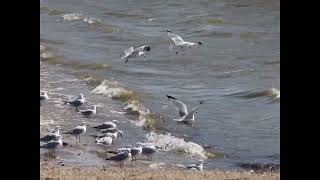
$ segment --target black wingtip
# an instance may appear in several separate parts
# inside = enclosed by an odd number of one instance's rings
[[[168,30],[165,31],[172,33],[172,31]]]
[[[177,100],[175,97],[168,95],[165,96],[169,99],[172,99]]]
[[[199,104],[203,104],[204,102],[205,101],[200,101]]]
[[[202,42],[198,42],[199,46],[200,45],[204,44]]]

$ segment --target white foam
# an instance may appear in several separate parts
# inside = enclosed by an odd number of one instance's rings
[[[54,57],[54,54],[50,52],[44,52],[40,54],[40,58],[44,59],[48,59]]]
[[[202,146],[193,142],[187,142],[184,140],[173,136],[169,133],[165,135],[163,134],[162,134],[151,133],[146,135],[147,139],[148,142],[159,146],[165,148],[166,151],[170,151],[178,153],[182,153],[188,156],[194,157],[207,158],[205,155],[205,152]]]
[[[83,20],[83,21],[88,23],[91,24],[101,21],[99,19],[91,17],[86,17],[79,13],[70,13],[68,14],[64,14],[62,17],[64,20],[69,21]]]
[[[124,88],[120,86],[119,86],[117,82],[113,82],[108,80],[104,80],[101,84],[94,89],[93,88],[92,93],[100,95],[104,95],[111,98],[120,98],[121,96],[122,95],[126,93],[130,93],[129,90],[127,90]]]
[[[279,90],[275,88],[271,88],[267,91],[269,91],[272,97],[273,95],[276,99],[280,99],[280,90]]]

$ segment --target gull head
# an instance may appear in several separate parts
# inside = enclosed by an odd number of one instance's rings
[[[119,130],[118,133],[122,138],[123,136],[123,131]]]
[[[172,31],[168,30],[165,31],[168,32],[172,33]]]
[[[113,123],[118,124],[119,123],[118,120],[112,120]]]
[[[151,49],[149,45],[148,45],[146,46],[145,46],[143,50],[146,51],[150,51]]]
[[[55,129],[55,131],[60,130],[62,128],[60,126],[56,126]]]
[[[79,98],[82,99],[83,99],[84,95],[83,97],[83,94],[79,94]]]

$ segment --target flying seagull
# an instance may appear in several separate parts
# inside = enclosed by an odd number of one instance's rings
[[[150,51],[151,49],[149,45],[144,45],[134,49],[135,48],[131,47],[125,50],[123,54],[122,59],[125,59],[125,63],[127,63],[130,57],[131,58],[132,58],[143,55],[145,57],[146,57],[145,53],[146,51]]]
[[[78,138],[79,140],[79,144],[80,142],[80,136],[86,132],[86,124],[88,123],[84,122],[82,126],[77,126],[74,128],[64,133],[61,134],[67,134],[73,136],[77,137],[76,138],[76,143]]]
[[[188,112],[187,106],[185,104],[174,97],[169,95],[166,95],[166,96],[172,103],[178,112],[180,117],[180,119],[172,119],[175,121],[187,123],[194,123],[194,113],[196,113],[196,110],[200,108],[198,107],[196,107],[190,110],[192,111]]]
[[[177,47],[181,49],[179,50],[183,50],[185,48],[190,48],[196,45],[200,45],[204,43],[200,42],[198,42],[196,43],[184,41],[181,37],[176,34],[173,33],[169,30],[167,30],[168,34],[169,38],[170,37],[174,44],[173,46],[171,44],[170,49],[171,51],[173,48],[173,47]],[[178,51],[176,51],[176,54],[178,54]]]

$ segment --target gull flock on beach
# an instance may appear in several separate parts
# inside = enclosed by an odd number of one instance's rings
[[[114,120],[91,126],[89,127],[96,130],[99,133],[95,135],[91,135],[94,139],[95,144],[104,147],[107,154],[115,154],[112,156],[105,158],[106,161],[111,161],[119,164],[120,168],[123,168],[126,162],[131,160],[131,165],[138,160],[137,157],[142,156],[146,157],[146,160],[152,161],[153,157],[159,150],[164,148],[154,144],[137,142],[135,147],[128,145],[126,147],[113,150],[109,150],[119,136],[123,137],[124,132],[117,128],[118,120]],[[80,137],[84,135],[87,131],[88,126],[88,122],[83,122],[83,123],[60,134],[61,127],[57,125],[53,131],[40,138],[41,143],[40,148],[47,149],[49,155],[55,156],[56,151],[59,147],[63,147],[62,136],[63,135],[75,137],[76,144],[80,144]],[[195,107],[189,111],[186,105],[175,97],[166,94],[166,96],[170,102],[171,102],[178,113],[180,119],[173,119],[173,121],[187,123],[194,123],[195,119],[194,115],[199,108],[200,107]],[[97,106],[93,104],[92,108],[80,109],[86,101],[83,94],[79,94],[75,99],[62,101],[63,104],[67,105],[67,104],[74,108],[76,112],[87,118],[94,118],[97,113]],[[169,30],[167,30],[167,35],[173,43],[169,46],[170,51],[175,50],[176,55],[180,51],[192,48],[192,47],[203,44],[202,42],[196,42],[198,43],[184,41],[181,37]],[[151,52],[151,46],[147,44],[135,48],[132,46],[124,51],[120,58],[126,63],[131,59],[141,56],[146,57],[146,52]],[[185,166],[185,169],[193,169],[201,171],[203,170],[203,164],[205,164],[204,160],[199,160],[197,163]],[[49,99],[47,91],[40,91],[40,105]]]

